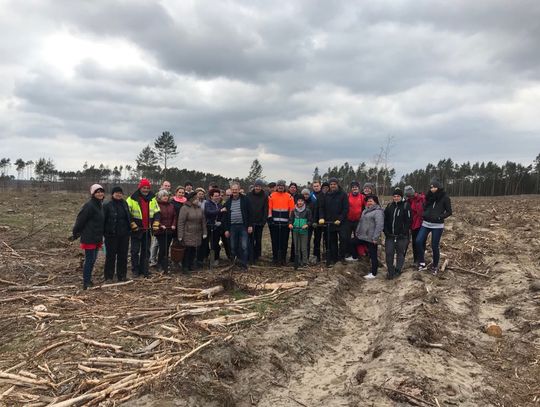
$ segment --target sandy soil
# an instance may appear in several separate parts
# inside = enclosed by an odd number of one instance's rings
[[[259,296],[264,293],[246,288],[249,283],[267,281],[309,281],[308,287],[264,302],[256,302],[246,311],[257,311],[260,317],[247,323],[214,330],[201,329],[195,316],[181,319],[188,331],[174,337],[189,339],[188,347],[181,347],[180,356],[212,337],[214,342],[180,366],[138,388],[126,405],[137,406],[383,406],[406,405],[431,406],[531,406],[540,404],[540,238],[540,196],[525,197],[454,199],[455,215],[448,221],[442,244],[443,261],[448,260],[446,270],[437,276],[408,269],[398,280],[386,281],[384,267],[375,281],[365,281],[362,277],[369,267],[366,260],[329,269],[315,267],[295,273],[293,269],[255,268],[249,274],[204,272],[191,279],[157,277],[108,291],[78,292],[76,288],[66,288],[66,296],[72,300],[50,307],[49,311],[73,319],[68,327],[57,317],[34,321],[22,316],[3,321],[1,328],[1,372],[29,358],[49,343],[62,338],[60,332],[84,323],[86,336],[108,343],[121,344],[127,353],[152,341],[127,336],[121,341],[107,330],[115,325],[132,326],[126,320],[127,304],[134,310],[156,308],[167,298],[167,303],[180,305],[187,300],[175,296],[174,287],[204,288],[223,283],[226,291],[214,298],[232,301]],[[49,217],[56,225],[21,241],[31,227],[27,221],[30,199],[15,201],[4,194],[0,211],[14,210],[0,220],[0,239],[26,258],[29,250],[58,252],[52,262],[46,255],[21,261],[5,245],[2,249],[2,279],[32,285],[70,285],[79,285],[77,249],[64,243],[66,226],[71,224],[74,210],[70,209],[59,218]],[[47,362],[57,383],[72,376],[73,388],[64,394],[85,394],[80,383],[90,375],[59,363],[58,357],[66,361],[81,360],[94,354],[107,355],[111,352],[75,342],[68,347],[61,346],[20,368],[42,377],[40,366]],[[44,300],[35,293],[23,301],[2,302],[2,315],[18,316]],[[96,320],[72,304],[79,299],[96,314],[112,318]],[[62,398],[62,389],[24,392]],[[173,345],[161,344],[156,358],[177,351]],[[9,284],[3,284],[0,299],[14,297]],[[9,394],[3,398],[7,405],[26,404]],[[68,207],[82,198],[69,197],[61,201]],[[0,394],[10,389],[10,384],[0,382]],[[33,225],[34,231],[46,222],[41,218]],[[218,310],[203,318],[223,314]],[[52,197],[42,197],[42,206]],[[22,392],[18,386],[10,394]],[[97,372],[94,379],[104,380]]]

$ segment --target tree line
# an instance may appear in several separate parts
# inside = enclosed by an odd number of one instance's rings
[[[490,196],[540,193],[540,153],[530,165],[508,161],[501,165],[493,162],[457,163],[450,158],[442,159],[436,164],[430,163],[423,169],[418,169],[402,176],[398,182],[393,182],[396,175],[395,169],[388,165],[388,154],[390,147],[389,141],[382,149],[373,166],[362,162],[356,167],[347,162],[339,166],[330,167],[323,172],[316,166],[311,180],[327,180],[332,177],[338,178],[343,186],[347,187],[353,181],[357,181],[361,184],[368,182],[375,184],[378,195],[388,195],[395,186],[412,185],[417,191],[426,191],[432,178],[437,177],[443,184],[448,192],[454,196]],[[42,182],[58,182],[77,186],[95,183],[136,183],[142,176],[149,179],[156,184],[167,178],[173,185],[181,185],[189,180],[195,185],[207,187],[212,182],[223,188],[227,188],[232,181],[237,181],[246,186],[252,185],[256,179],[264,179],[262,164],[254,158],[246,178],[231,178],[211,173],[174,167],[170,167],[171,160],[179,154],[178,147],[171,132],[165,131],[154,140],[152,145],[145,146],[135,159],[135,165],[119,165],[112,168],[103,164],[96,165],[85,162],[80,170],[72,171],[58,171],[52,159],[42,157],[35,161],[25,161],[19,157],[12,163],[10,158],[0,158],[0,179],[15,179],[7,174],[14,165],[19,180],[36,180]]]

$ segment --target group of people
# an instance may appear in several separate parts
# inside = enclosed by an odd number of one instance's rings
[[[384,231],[386,262],[389,280],[403,272],[405,257],[412,235],[412,249],[415,266],[421,271],[427,270],[425,258],[426,242],[430,233],[433,256],[431,271],[437,274],[440,256],[439,245],[444,228],[444,220],[452,214],[451,201],[438,179],[432,179],[428,194],[418,193],[410,186],[392,191],[392,202],[382,209],[373,184],[367,182],[360,190],[360,184],[354,180],[346,193],[335,177],[326,182],[314,181],[309,189],[300,190],[294,181],[287,186],[284,180],[268,183],[258,179],[247,193],[235,182],[225,191],[212,183],[207,190],[188,182],[172,191],[170,182],[164,180],[157,193],[152,192],[150,183],[146,178],[140,181],[136,191],[126,198],[120,186],[111,190],[111,199],[104,203],[105,191],[101,185],[95,184],[90,187],[91,197],[79,211],[70,240],[79,238],[85,253],[83,272],[83,289],[92,286],[92,273],[98,252],[104,245],[106,257],[104,271],[105,281],[112,281],[115,273],[119,282],[127,279],[128,250],[131,246],[131,275],[149,277],[152,265],[168,274],[171,261],[169,254],[172,243],[183,248],[181,271],[188,274],[208,262],[213,266],[218,266],[222,247],[228,259],[236,261],[241,269],[247,270],[249,265],[257,263],[261,257],[264,227],[268,225],[272,250],[272,264],[284,266],[287,262],[287,255],[296,268],[321,262],[321,245],[325,253],[326,266],[331,267],[338,262],[354,261],[365,256],[371,260],[371,271],[364,278],[375,278],[379,265],[377,253],[381,235]]]

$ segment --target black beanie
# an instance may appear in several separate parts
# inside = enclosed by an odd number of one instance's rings
[[[351,188],[356,187],[358,187],[359,189],[360,185],[358,181],[352,181],[350,184],[350,186]]]
[[[432,186],[436,188],[440,189],[442,188],[442,184],[440,180],[437,178],[433,178],[430,183],[430,186]]]
[[[111,194],[113,194],[117,192],[119,192],[123,193],[123,191],[121,187],[119,186],[114,186],[111,191]]]
[[[396,188],[396,190],[395,188],[392,195],[395,196],[393,195],[398,195],[402,197],[403,197],[403,192],[400,188]]]

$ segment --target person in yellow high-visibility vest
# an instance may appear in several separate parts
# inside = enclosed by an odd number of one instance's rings
[[[160,209],[155,196],[151,190],[151,184],[148,179],[144,178],[139,182],[138,189],[126,200],[132,218],[131,227],[132,232],[131,239],[131,260],[133,277],[138,277],[142,275],[145,277],[150,277],[149,268],[150,244],[151,243],[152,231],[158,231],[160,224]]]

